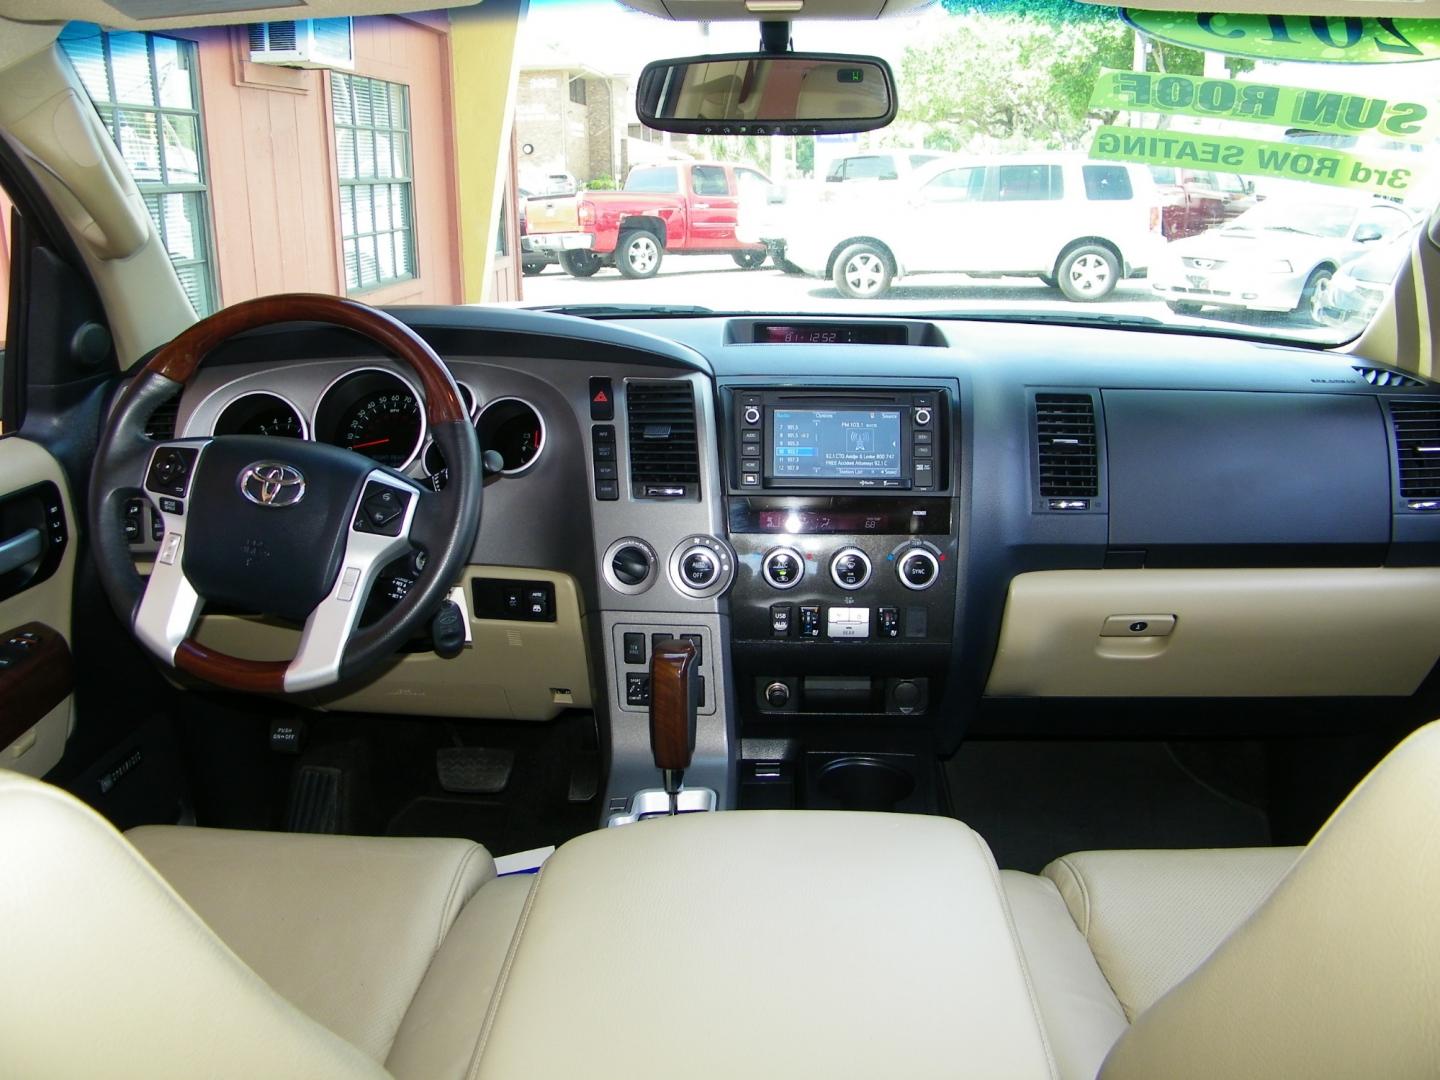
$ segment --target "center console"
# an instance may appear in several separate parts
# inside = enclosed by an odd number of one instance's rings
[[[730,596],[732,642],[738,710],[746,736],[802,737],[803,747],[845,745],[846,737],[877,726],[892,734],[905,727],[921,733],[940,698],[950,659],[957,591],[956,387],[944,380],[840,381],[827,385],[777,385],[757,379],[722,382],[727,470],[728,537],[736,553],[736,577]],[[798,785],[818,764],[797,759],[789,764]]]

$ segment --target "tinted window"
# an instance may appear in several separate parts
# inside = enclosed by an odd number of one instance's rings
[[[679,194],[679,187],[677,169],[673,167],[636,169],[629,174],[624,190],[636,192]]]
[[[1178,183],[1176,171],[1173,167],[1167,166],[1150,166],[1150,172],[1156,184],[1173,185]]]
[[[898,178],[893,158],[889,155],[872,155],[848,158],[845,162],[843,175],[844,179],[871,179],[892,180]]]
[[[1099,201],[1118,201],[1131,199],[1133,195],[1130,177],[1127,169],[1122,166],[1100,165],[1084,165],[1082,171],[1087,199]]]
[[[697,165],[692,168],[692,190],[694,194],[704,196],[723,196],[729,194],[729,184],[723,167]]]
[[[929,162],[937,159],[940,155],[932,154],[913,153],[909,155],[909,162],[912,168],[917,168]]]
[[[1060,167],[1055,165],[1014,165],[998,167],[998,200],[1003,201],[1047,201],[1060,199],[1063,194],[1063,181]]]
[[[966,202],[977,201],[982,198],[985,180],[985,169],[980,167],[965,167],[945,170],[937,175],[926,184],[923,190],[926,199],[932,202]]]

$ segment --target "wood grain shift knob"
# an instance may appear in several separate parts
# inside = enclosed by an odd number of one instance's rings
[[[695,648],[691,643],[675,639],[662,640],[653,650],[650,667],[651,686],[649,714],[652,751],[656,767],[665,770],[683,770],[689,768],[695,747],[699,688]]]

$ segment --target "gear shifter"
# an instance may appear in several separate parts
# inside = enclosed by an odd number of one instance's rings
[[[675,638],[659,641],[653,649],[650,670],[651,687],[649,713],[651,746],[656,767],[661,770],[664,789],[669,798],[669,813],[674,816],[678,810],[678,797],[685,771],[690,765],[695,748],[699,689],[695,646]]]

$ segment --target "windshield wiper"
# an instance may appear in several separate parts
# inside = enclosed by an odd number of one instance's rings
[[[1273,231],[1290,233],[1315,237],[1319,237],[1323,235],[1309,230],[1287,225],[1270,225],[1265,227],[1267,231]]]
[[[618,316],[633,316],[708,315],[715,313],[711,308],[695,305],[614,304],[579,304],[545,305],[532,307],[527,310],[550,312],[584,318],[602,318]]]

